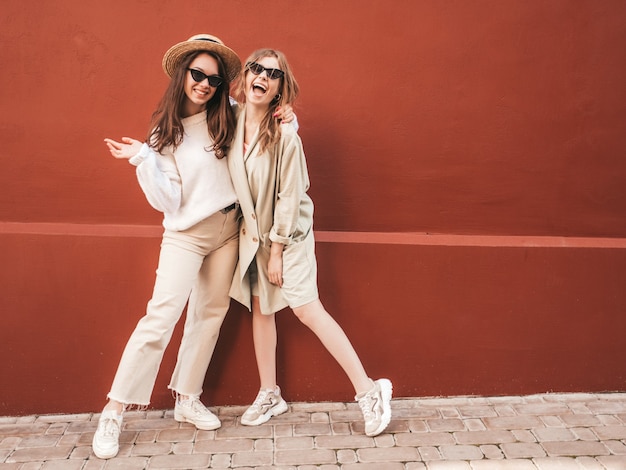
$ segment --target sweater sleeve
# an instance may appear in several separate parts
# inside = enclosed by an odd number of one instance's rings
[[[129,161],[132,165],[136,166],[136,172],[139,183],[148,201],[153,208],[164,213],[173,213],[177,211],[181,205],[182,195],[182,191],[181,178],[177,168],[175,160],[172,154],[163,155],[156,152],[146,143],[144,143],[138,154],[132,157]]]
[[[288,134],[288,138],[284,139],[282,145],[277,178],[277,199],[275,204],[273,225],[270,231],[269,237],[271,241],[289,245],[298,226],[300,214],[300,203],[309,186],[309,181],[305,157],[301,142],[295,131],[282,133]]]

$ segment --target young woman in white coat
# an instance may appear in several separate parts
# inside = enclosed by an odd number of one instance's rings
[[[230,84],[241,71],[240,58],[217,37],[201,33],[173,46],[165,54],[161,65],[171,80],[153,116],[146,143],[124,137],[121,142],[104,139],[114,158],[128,160],[135,167],[139,183],[149,203],[163,214],[164,231],[153,293],[145,314],[139,321],[124,350],[92,443],[94,454],[100,458],[111,458],[118,454],[123,411],[132,406],[148,406],[164,351],[187,303],[187,316],[176,365],[169,386],[176,397],[174,416],[176,420],[189,422],[204,430],[217,429],[221,424],[219,419],[199,401],[206,372],[216,344],[221,326],[230,304],[229,291],[238,255],[238,228],[239,208],[226,161],[235,129],[235,115],[229,95]]]
[[[288,305],[300,320],[313,331],[346,373],[356,392],[356,397],[364,416],[366,435],[375,436],[382,432],[390,422],[392,385],[388,379],[373,380],[369,378],[357,354],[343,330],[324,308],[318,296],[313,228],[313,202],[307,194],[309,179],[301,140],[291,126],[281,126],[272,119],[273,112],[283,103],[293,103],[298,95],[298,85],[282,52],[263,48],[253,53],[246,62],[240,82],[239,99],[244,104],[240,109],[235,136],[228,160],[231,176],[240,201],[243,218],[240,229],[240,253],[230,296],[252,309],[253,337],[260,380],[260,390],[254,402],[240,419],[243,425],[258,425],[289,409],[276,382],[276,353],[277,337],[275,313]]]

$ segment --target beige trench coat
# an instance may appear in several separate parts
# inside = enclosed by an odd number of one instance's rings
[[[228,156],[229,171],[241,206],[242,218],[240,225],[239,259],[230,292],[231,297],[251,309],[251,294],[249,277],[247,271],[255,256],[257,260],[261,310],[265,314],[271,314],[289,306],[279,287],[270,283],[267,274],[267,266],[272,241],[286,244],[283,259],[283,273],[290,269],[298,269],[298,266],[291,266],[289,261],[303,258],[296,251],[306,250],[309,259],[314,259],[313,222],[313,202],[306,193],[309,187],[309,181],[305,157],[301,141],[295,129],[289,125],[281,125],[282,135],[273,158],[268,151],[258,156],[259,144],[257,132],[244,155],[245,109],[241,109],[238,118],[236,134]],[[247,158],[259,158],[263,160],[254,164],[261,164],[267,177],[265,181],[249,181],[245,164]],[[250,189],[251,185],[259,195],[255,203]]]

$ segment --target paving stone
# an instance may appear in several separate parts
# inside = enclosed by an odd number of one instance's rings
[[[568,426],[597,426],[601,424],[600,420],[594,415],[590,414],[569,414],[565,415],[561,415],[560,417],[564,423]]]
[[[438,432],[445,431],[443,432],[460,431],[466,429],[463,421],[459,419],[430,419],[425,421],[427,425],[431,431]]]
[[[105,470],[143,470],[148,468],[148,458],[144,457],[126,457],[120,458],[119,455],[116,458],[106,461]]]
[[[149,469],[181,469],[208,468],[210,461],[210,455],[204,454],[192,454],[188,455],[158,455],[151,458],[149,464]]]
[[[599,462],[599,461],[592,457],[578,457],[575,459],[581,470],[606,470],[606,467]]]
[[[626,413],[626,401],[619,401],[601,400],[600,400],[587,404],[587,406],[593,413],[597,414],[612,415],[610,414]]]
[[[351,449],[341,449],[337,451],[337,459],[339,464],[345,464],[356,463],[358,460],[355,450]]]
[[[540,444],[546,451],[549,456],[595,456],[608,455],[611,453],[604,444],[600,442],[580,441],[574,441],[572,442],[544,442]]]
[[[427,464],[427,468],[430,470],[471,470],[470,462],[460,461],[434,461]]]
[[[0,449],[12,449],[16,448],[23,438],[15,436],[9,436],[11,437],[6,437],[2,439],[0,439]]]
[[[245,426],[227,427],[223,426],[215,431],[215,439],[229,439],[240,438],[244,439],[267,438],[272,437],[273,429],[271,425],[263,425],[259,426]]]
[[[499,416],[493,406],[474,406],[468,407],[462,406],[458,408],[461,417],[466,418],[473,418],[494,417]]]
[[[178,429],[180,424],[171,419],[147,419],[143,420],[139,419],[127,420],[125,418],[123,425],[123,430],[134,431],[151,430],[174,429]]]
[[[424,447],[418,447],[418,451],[422,460],[426,462],[437,461],[443,459],[437,447],[426,446]]]
[[[515,437],[515,439],[519,442],[537,442],[535,435],[531,432],[527,430],[511,430],[511,432]]]
[[[196,428],[183,428],[179,429],[170,429],[164,430],[159,432],[156,438],[156,442],[193,442],[195,437],[196,432]],[[139,438],[137,441],[139,442]]]
[[[60,439],[60,436],[56,435],[43,435],[39,436],[30,436],[24,437],[21,441],[19,445],[20,448],[39,447],[51,447],[55,446]]]
[[[503,405],[501,406],[495,406],[494,409],[499,417],[510,417],[517,416],[517,414],[513,407],[508,405]]]
[[[481,445],[480,448],[486,459],[490,459],[497,460],[504,459],[504,456],[499,446],[489,444],[491,445]]]
[[[211,456],[210,457],[210,464],[212,468],[231,468],[232,458],[231,454],[216,454]]]
[[[477,460],[482,459],[484,455],[478,446],[464,445],[445,445],[440,447],[440,452],[443,458],[447,460]]]
[[[351,434],[351,428],[349,424],[347,423],[331,423],[330,427],[331,429],[331,433],[334,435],[344,435]]]
[[[478,445],[483,444],[498,444],[510,442],[515,442],[516,440],[515,436],[510,431],[502,430],[496,430],[492,431],[464,431],[451,433],[458,444],[474,444]]]
[[[215,440],[207,440],[195,443],[194,452],[199,453],[231,453],[253,451],[254,449],[254,440],[250,439],[219,439]]]
[[[454,436],[450,433],[437,433],[432,432],[428,433],[419,433],[397,434],[395,436],[396,444],[399,446],[407,446],[418,447],[429,446],[452,445],[456,443]]]
[[[535,416],[550,415],[555,415],[564,414],[569,412],[569,408],[565,404],[557,403],[541,403],[537,404],[517,405],[513,407],[517,414],[522,415],[531,415]]]
[[[595,458],[608,470],[622,470],[626,469],[626,456],[599,456]]]
[[[305,449],[309,450],[314,448],[314,438],[311,436],[302,436],[298,437],[291,437],[277,438],[275,441],[275,446],[276,450],[286,450]]]
[[[134,445],[131,450],[131,456],[151,456],[169,454],[172,449],[172,443],[168,442],[157,442],[155,443],[139,443]]]
[[[419,455],[417,449],[410,447],[393,447],[395,448],[383,449],[369,448],[356,450],[360,462],[368,463],[375,462],[401,462],[418,460]]]
[[[20,466],[20,470],[40,470],[43,466],[45,462],[41,462],[33,461],[34,462],[29,462],[25,463]]]
[[[564,427],[565,425],[561,418],[558,416],[554,416],[548,415],[546,416],[541,416],[540,418],[546,427]]]
[[[258,439],[254,441],[254,450],[259,451],[270,451],[274,449],[274,441],[271,439]]]
[[[395,445],[395,441],[393,435],[384,433],[373,438],[374,442],[374,446],[379,448],[392,447]],[[367,446],[362,446],[365,447]]]
[[[378,463],[363,463],[342,465],[340,470],[404,470],[405,466],[400,463],[385,463],[382,462]]]
[[[534,443],[506,443],[501,445],[503,451],[506,458],[515,459],[529,458],[540,457],[544,457],[546,453],[542,446],[538,444]]]
[[[328,414],[326,413],[315,412],[310,415],[310,421],[313,423],[330,423],[330,418]]]
[[[533,460],[538,470],[580,470],[579,463],[575,459],[571,458],[553,458],[538,458]]]
[[[571,441],[576,440],[576,437],[571,430],[563,428],[538,428],[531,431],[537,437],[537,441],[541,442],[550,441]]]
[[[84,462],[81,460],[57,460],[55,461],[51,461],[45,462],[41,469],[44,470],[81,470],[83,466]]]
[[[417,408],[408,408],[397,410],[392,410],[392,418],[395,419],[425,418],[429,418],[433,419],[442,417],[437,408],[427,408],[419,407]]]
[[[330,435],[331,433],[331,429],[330,424],[320,423],[310,423],[306,424],[297,424],[293,426],[293,436],[307,436]]]
[[[577,439],[580,440],[597,441],[598,439],[597,435],[590,429],[588,428],[579,427],[581,428],[572,428],[570,429]]]
[[[143,431],[140,431],[137,435],[136,439],[135,440],[136,443],[143,443],[156,442],[159,431],[155,430],[147,430]]]
[[[609,425],[611,426],[593,427],[591,428],[597,436],[598,436],[600,440],[615,440],[626,439],[626,426]]]
[[[535,416],[526,415],[526,416],[501,417],[489,418],[484,418],[483,421],[488,429],[507,429],[511,430],[516,429],[531,429],[540,427],[543,424],[539,418]]]
[[[470,419],[464,419],[463,422],[465,426],[465,428],[469,431],[485,431],[486,429],[485,425],[484,424],[481,419],[472,418]]]
[[[427,468],[425,463],[421,462],[409,462],[405,464],[405,470],[426,470]]]
[[[0,424],[0,438],[21,436],[40,435],[45,434],[50,424],[45,423],[27,424],[10,423],[8,424]]]
[[[105,468],[106,462],[105,460],[95,459],[91,460],[86,461],[84,466],[82,470],[102,470]]]
[[[301,411],[311,413],[321,413],[319,412],[327,413],[335,411],[342,411],[346,409],[346,404],[337,402],[308,403],[300,402],[295,402],[290,404],[292,411],[297,412]]]
[[[9,456],[6,460],[7,463],[38,461],[42,461],[60,459],[67,459],[74,448],[71,446],[64,446],[60,447],[43,447],[18,449]]]
[[[619,441],[611,440],[613,441],[605,441],[603,442],[604,444],[609,450],[612,454],[621,455],[626,455],[626,446],[623,442]]]
[[[537,470],[537,468],[531,460],[523,459],[511,459],[509,460],[503,460],[491,461],[487,460],[471,461],[470,464],[472,470]]]
[[[335,464],[337,460],[336,454],[333,450],[325,449],[312,449],[310,450],[304,450],[296,451],[292,450],[284,451],[277,451],[274,453],[275,459],[275,463],[281,465],[302,465],[315,464],[319,465],[324,464]]]
[[[421,420],[413,420],[413,419],[408,421],[409,429],[412,432],[427,432],[430,430],[429,429],[425,421]]]
[[[621,426],[622,424],[621,420],[618,419],[617,416],[613,415],[609,415],[599,414],[597,416],[603,426]]]

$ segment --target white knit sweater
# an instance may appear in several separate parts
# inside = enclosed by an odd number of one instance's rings
[[[150,205],[157,210],[164,213],[163,226],[169,231],[183,231],[238,200],[233,187],[228,169],[226,158],[217,159],[212,148],[212,141],[207,133],[206,113],[204,112],[183,119],[184,135],[182,143],[173,154],[169,149],[160,155],[144,143],[139,153],[129,160],[131,164],[135,165],[138,181]]]

